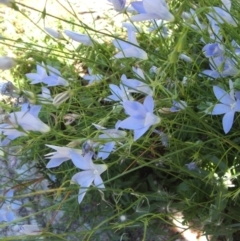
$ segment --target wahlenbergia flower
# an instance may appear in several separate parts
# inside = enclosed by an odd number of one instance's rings
[[[16,64],[16,63],[13,58],[7,56],[3,56],[1,57],[0,58],[0,70],[7,70],[15,66]]]
[[[170,109],[171,112],[177,112],[181,110],[183,110],[187,107],[187,103],[185,101],[179,100],[181,101],[175,101],[174,99],[173,104],[173,105]]]
[[[82,151],[80,150],[70,148],[66,147],[63,147],[51,145],[45,145],[57,151],[53,152],[52,152],[45,155],[45,158],[50,160],[47,165],[46,168],[52,168],[57,167],[62,164],[62,163],[71,159],[70,155],[70,151],[73,150],[78,153],[81,154],[82,154]]]
[[[48,27],[45,27],[44,30],[52,37],[58,39],[64,39],[64,38],[61,32],[58,31]]]
[[[87,46],[93,46],[93,42],[91,38],[90,39],[89,35],[85,34],[81,34],[73,31],[67,30],[65,30],[64,33],[70,38],[75,41],[83,44]]]
[[[193,29],[197,31],[201,31],[205,29],[207,27],[200,22],[198,17],[195,11],[196,10],[190,9],[190,13],[186,12],[184,12],[182,13],[182,17],[185,21],[185,23]],[[192,24],[192,21],[196,22],[194,23],[196,24]]]
[[[43,62],[42,65],[38,64],[37,65],[37,72],[35,73],[27,73],[26,76],[30,81],[31,79],[31,84],[35,84],[42,83],[46,84],[49,86],[55,86],[60,85],[67,86],[69,85],[67,81],[63,78],[62,79],[60,71],[53,67],[48,65],[45,65]],[[47,71],[48,69],[49,74],[48,76]]]
[[[130,58],[130,57],[143,59],[144,60],[148,59],[147,53],[145,51],[138,47],[136,47],[140,45],[139,44],[137,41],[136,37],[136,33],[130,28],[128,28],[128,42],[116,39],[113,40],[113,44],[116,48],[120,50],[120,52],[116,54],[115,54],[113,58]]]
[[[127,87],[120,84],[120,87],[116,86],[118,85],[110,84],[110,86],[109,84],[110,90],[112,94],[113,95],[110,95],[106,98],[103,99],[106,101],[118,101],[122,102],[128,100],[133,100],[133,98],[130,94],[130,92],[128,88]]]
[[[40,132],[45,133],[50,131],[50,127],[41,121],[38,117],[41,108],[42,107],[37,105],[29,107],[29,105],[27,104],[23,104],[22,107],[21,111],[10,113],[10,114],[6,116],[6,123],[2,124],[0,124],[0,133],[1,133],[7,137],[1,142],[0,146],[6,146],[10,141],[15,139],[21,136],[26,136],[29,131],[36,131]]]
[[[229,11],[230,11],[231,7],[231,0],[222,0],[223,5],[223,9],[224,8]]]
[[[153,19],[160,19],[169,21],[173,21],[174,20],[174,16],[169,12],[169,10],[168,6],[164,0],[143,0],[139,2],[133,2],[131,3],[132,7],[140,13],[140,14],[133,16],[130,19],[133,21],[143,21]]]
[[[219,23],[221,24],[226,23],[227,23],[236,27],[237,27],[237,21],[233,19],[233,17],[227,12],[221,8],[217,7],[211,7],[211,12],[208,14]]]
[[[99,125],[93,124],[98,130],[101,130],[102,134],[99,135],[98,138],[104,140],[105,142],[104,144],[100,145],[100,146],[97,158],[102,158],[100,159],[105,160],[115,148],[116,142],[115,140],[119,140],[126,136],[128,134],[124,131],[118,130],[117,128],[118,122],[115,126],[115,129],[106,129],[106,128]]]
[[[20,201],[16,200],[13,201],[12,199],[14,194],[14,190],[12,189],[10,189],[5,195],[5,201],[1,207],[0,212],[0,222],[4,221],[6,222],[10,222],[14,221],[15,217],[15,210],[19,209],[22,205],[22,203]]]
[[[42,94],[39,94],[38,97],[38,101],[43,104],[51,104],[53,100],[53,99],[52,97],[49,89],[45,87],[42,87]]]
[[[77,168],[84,170],[84,171],[79,172],[73,176],[71,180],[76,183],[77,183],[81,186],[79,191],[78,200],[79,204],[81,203],[86,193],[87,189],[87,187],[88,189],[93,182],[95,186],[102,189],[105,188],[103,181],[100,175],[105,171],[107,170],[107,165],[103,164],[94,164],[92,160],[92,157],[93,153],[86,153],[84,157],[82,156],[78,153],[74,151],[70,151],[70,154],[72,161]]]
[[[213,86],[213,90],[216,97],[220,102],[222,104],[216,104],[210,114],[215,115],[220,115],[224,114],[222,121],[223,129],[226,135],[229,132],[232,127],[234,119],[235,112],[239,112],[240,110],[240,100],[235,98],[235,93],[233,88],[233,84],[231,80],[229,80],[230,93],[229,94],[224,90],[217,86]]]
[[[180,54],[179,57],[179,59],[185,60],[183,61],[190,63],[194,61],[190,58],[192,57],[190,57],[185,54]]]
[[[125,101],[123,102],[123,106],[125,110],[125,113],[130,116],[124,120],[119,122],[117,125],[117,128],[123,128],[127,129],[135,131],[134,132],[134,141],[135,141],[141,137],[151,126],[159,123],[161,119],[157,116],[153,114],[154,106],[154,102],[152,97],[148,95],[145,99],[143,104],[140,103],[136,101]]]
[[[90,68],[88,68],[88,72],[89,74],[84,75],[82,78],[85,80],[89,81],[88,84],[89,85],[94,83],[95,82],[99,82],[103,79],[103,75],[99,74],[95,74],[97,75],[92,74],[92,69]]]
[[[126,0],[107,0],[111,3],[112,3],[113,6],[115,10],[119,12],[123,12],[123,11],[125,8]]]
[[[60,71],[55,68],[51,66],[47,65],[47,69],[49,72],[49,76],[45,76],[42,81],[43,83],[47,84],[48,87],[53,86],[59,86],[57,85],[67,86],[69,85],[68,81],[65,80],[61,75]]]
[[[43,78],[48,76],[47,74],[46,67],[44,63],[41,64],[43,65],[37,64],[37,72],[35,73],[27,73],[26,76],[30,81],[31,79],[31,84],[37,84],[43,82]]]
[[[224,54],[225,50],[222,44],[218,43],[209,43],[211,44],[206,44],[203,48],[202,50],[205,56],[208,58],[212,57],[216,57]]]
[[[142,93],[151,96],[153,95],[153,92],[151,88],[145,83],[136,79],[128,79],[125,74],[121,76],[121,81],[123,85],[128,87],[129,88],[129,92]]]
[[[211,70],[205,70],[202,72],[203,74],[213,78],[217,78],[230,76],[234,76],[238,74],[239,72],[238,68],[237,70],[237,65],[235,61],[227,57],[221,55],[213,58],[209,58]]]
[[[2,4],[10,7],[11,5],[11,4],[15,3],[15,0],[0,0],[0,4]]]

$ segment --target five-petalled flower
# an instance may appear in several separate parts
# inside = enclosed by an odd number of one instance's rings
[[[104,189],[105,187],[102,179],[100,175],[105,171],[107,170],[107,165],[103,164],[94,164],[92,160],[93,153],[91,152],[87,153],[83,156],[78,153],[74,151],[70,151],[70,156],[72,160],[72,161],[76,167],[83,170],[83,171],[77,173],[73,176],[71,180],[75,183],[79,184],[81,186],[79,191],[78,200],[79,204],[81,203],[86,193],[87,189],[88,188],[89,188],[92,183],[99,188]]]
[[[224,116],[222,120],[223,129],[226,135],[229,132],[232,127],[234,119],[235,112],[239,112],[240,110],[240,100],[235,98],[235,93],[233,88],[233,84],[231,80],[229,80],[230,92],[229,94],[224,90],[217,86],[213,86],[213,90],[216,97],[221,103],[215,105],[211,113],[213,115],[219,115],[224,114]]]
[[[148,95],[145,99],[143,104],[140,103],[136,101],[125,101],[123,102],[123,106],[125,110],[125,113],[129,115],[131,117],[129,117],[124,120],[119,122],[120,123],[116,126],[119,128],[119,127],[131,130],[135,131],[134,132],[134,141],[135,141],[141,137],[150,127],[151,126],[159,123],[161,119],[157,116],[153,114],[154,106],[154,102],[152,97]]]

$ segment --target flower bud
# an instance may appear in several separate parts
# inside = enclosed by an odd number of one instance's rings
[[[11,68],[15,66],[16,64],[16,63],[13,58],[5,56],[1,56],[3,57],[0,57],[0,69],[2,70],[6,70]]]
[[[47,27],[45,27],[44,30],[52,37],[58,39],[64,39],[64,38],[61,32],[55,30]]]
[[[53,106],[54,104],[57,108],[58,107],[67,100],[69,99],[70,95],[70,91],[68,90],[69,91],[65,91],[56,95],[53,100]]]

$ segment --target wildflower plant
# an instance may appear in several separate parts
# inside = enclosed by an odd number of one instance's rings
[[[55,16],[52,11],[43,10],[13,1],[0,1],[1,7],[25,17],[38,32],[34,36],[29,32],[17,39],[5,34],[0,38],[1,48],[0,68],[3,78],[10,77],[13,84],[1,83],[0,127],[1,141],[1,156],[0,169],[9,170],[9,175],[0,173],[0,227],[12,229],[20,235],[36,235],[40,238],[58,238],[62,240],[104,240],[152,240],[158,240],[163,236],[173,241],[186,233],[175,222],[185,224],[184,229],[196,231],[207,240],[227,239],[232,240],[239,233],[240,169],[239,162],[240,140],[239,136],[240,116],[239,43],[240,5],[237,0],[195,1],[183,1],[148,0],[136,1],[110,0],[106,1],[113,20],[108,27],[100,27],[96,18],[90,25],[78,14],[69,2],[66,17]],[[40,15],[38,20],[32,19],[25,14],[26,9]],[[114,25],[120,15],[122,23]],[[16,235],[14,240],[22,240],[21,236]],[[27,213],[31,206],[32,213]],[[11,55],[6,54],[6,48]],[[179,222],[179,212],[182,218]]]

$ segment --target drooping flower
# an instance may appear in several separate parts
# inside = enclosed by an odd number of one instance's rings
[[[179,57],[179,59],[185,60],[184,61],[189,63],[193,62],[192,58],[188,56],[185,54],[180,54]]]
[[[142,93],[151,96],[153,95],[153,92],[151,88],[145,83],[136,79],[128,79],[125,74],[121,76],[121,81],[123,85],[129,88],[129,92]]]
[[[107,96],[109,97],[104,98],[105,101],[118,101],[123,102],[127,100],[133,100],[133,98],[130,94],[129,89],[127,87],[120,84],[120,87],[116,86],[118,85],[110,84],[109,86],[110,88],[111,93],[112,91],[112,95]]]
[[[201,31],[205,29],[206,27],[205,25],[200,22],[195,10],[194,11],[191,7],[190,12],[191,13],[185,12],[182,13],[182,17],[185,21],[186,25],[190,26],[193,29],[197,31]],[[191,23],[194,22],[195,24]]]
[[[42,232],[38,226],[38,225],[33,224],[31,225],[24,224],[26,225],[20,225],[19,228],[19,232],[20,234],[29,235],[40,235]]]
[[[213,109],[211,113],[208,114],[215,115],[220,115],[224,114],[222,121],[223,129],[226,135],[231,129],[233,124],[235,112],[239,112],[240,110],[240,100],[235,98],[235,93],[233,88],[233,84],[231,80],[229,80],[230,93],[229,94],[224,90],[217,86],[213,87],[214,94],[219,101],[220,101],[220,104],[216,104]]]
[[[73,31],[67,30],[65,30],[64,33],[70,38],[75,41],[83,44],[87,46],[93,46],[93,42],[91,38],[90,39],[89,35],[85,34],[81,34]]]
[[[58,31],[48,27],[45,27],[44,30],[52,37],[58,39],[64,39],[64,38],[61,32]]]
[[[125,110],[125,113],[129,115],[131,117],[129,117],[124,120],[119,122],[117,126],[118,128],[122,128],[132,130],[134,131],[134,141],[135,141],[141,137],[151,126],[159,123],[161,119],[157,116],[153,114],[154,106],[154,102],[152,97],[148,95],[145,99],[143,104],[140,103],[136,101],[125,101],[123,102],[123,106]]]
[[[15,4],[15,0],[0,0],[0,4],[2,4],[10,7],[14,2]]]
[[[103,181],[100,175],[105,171],[107,170],[107,165],[103,164],[94,164],[92,160],[92,157],[93,153],[89,153],[91,152],[85,154],[84,157],[82,156],[78,153],[74,151],[70,151],[70,154],[72,161],[76,167],[83,170],[83,171],[79,172],[73,176],[71,180],[76,183],[80,185],[79,195],[78,196],[78,200],[79,204],[81,203],[85,195],[87,190],[93,182],[95,186],[102,189],[105,188]]]
[[[187,103],[185,101],[179,100],[181,101],[175,101],[174,99],[173,104],[173,105],[170,109],[171,112],[177,112],[181,110],[183,110],[187,107]]]
[[[173,21],[174,20],[174,16],[169,12],[169,10],[168,6],[164,0],[143,0],[139,2],[133,2],[131,3],[132,7],[138,11],[139,13],[140,14],[131,17],[130,19],[133,21],[143,21],[153,19],[160,19],[169,21]]]
[[[113,6],[115,10],[119,12],[123,12],[125,8],[126,0],[108,0]]]
[[[82,151],[80,150],[70,148],[66,147],[63,147],[51,145],[45,145],[57,151],[53,152],[52,152],[45,155],[45,158],[50,160],[47,165],[46,168],[52,168],[57,167],[62,164],[62,163],[71,159],[70,155],[70,151],[73,150],[78,153],[81,154],[82,154]]]
[[[39,94],[38,97],[38,101],[43,104],[51,104],[53,100],[53,99],[52,97],[49,89],[45,87],[42,87],[42,94]]]
[[[223,9],[224,8],[229,11],[230,11],[231,7],[231,0],[222,0],[223,5]]]
[[[139,42],[138,44],[136,37],[136,33],[129,28],[128,29],[128,42],[116,39],[113,40],[113,44],[116,48],[120,50],[120,52],[116,54],[115,54],[113,58],[130,58],[130,57],[143,59],[144,60],[148,59],[147,53],[145,51],[138,47],[136,46],[139,46]]]
[[[220,24],[227,23],[236,27],[237,27],[237,21],[226,11],[219,7],[211,7],[210,10],[211,12],[207,15],[209,15]]]
[[[227,57],[225,57],[222,55],[212,58],[209,58],[210,64],[210,70],[206,70],[202,71],[203,74],[213,78],[217,78],[230,76],[234,76],[238,74],[239,73],[239,69],[238,71],[237,66],[236,61]]]
[[[0,133],[7,137],[2,141],[0,145],[2,146],[6,146],[10,141],[15,139],[21,136],[26,136],[29,131],[36,131],[40,132],[45,133],[50,131],[50,127],[41,121],[38,117],[39,111],[40,113],[41,106],[36,105],[34,106],[30,106],[27,104],[23,104],[22,107],[21,111],[10,113],[10,114],[6,116],[6,123],[0,124]]]
[[[4,221],[6,222],[10,222],[14,221],[15,217],[15,210],[19,209],[22,205],[22,203],[20,201],[16,200],[13,201],[14,191],[15,190],[11,189],[4,195],[5,197],[5,201],[1,207],[0,210],[0,222]]]
[[[208,58],[212,57],[216,57],[224,54],[225,51],[223,45],[219,43],[209,43],[211,44],[207,44],[203,47],[202,51],[203,50],[204,55]]]
[[[27,73],[26,76],[30,81],[31,79],[31,84],[35,84],[42,83],[47,84],[47,86],[55,86],[60,85],[67,86],[69,85],[67,81],[63,78],[62,77],[60,71],[53,67],[48,65],[45,65],[43,62],[40,66],[40,64],[37,64],[37,72],[35,73]],[[49,73],[49,75],[48,76],[47,69]]]
[[[105,160],[110,154],[114,149],[116,144],[116,140],[119,140],[126,136],[128,134],[124,131],[120,130],[117,129],[118,122],[115,126],[115,129],[108,129],[99,125],[93,124],[96,128],[102,132],[103,133],[98,136],[99,139],[104,141],[106,143],[101,144],[98,153],[97,158],[102,158],[100,159]]]
[[[7,56],[3,56],[1,57],[0,58],[0,70],[7,70],[15,66],[16,64],[16,63],[13,58]]]
[[[82,78],[85,80],[89,81],[88,84],[89,85],[90,85],[96,82],[100,82],[103,78],[103,75],[99,74],[92,74],[93,72],[91,68],[88,68],[88,72],[89,74],[84,75]]]

